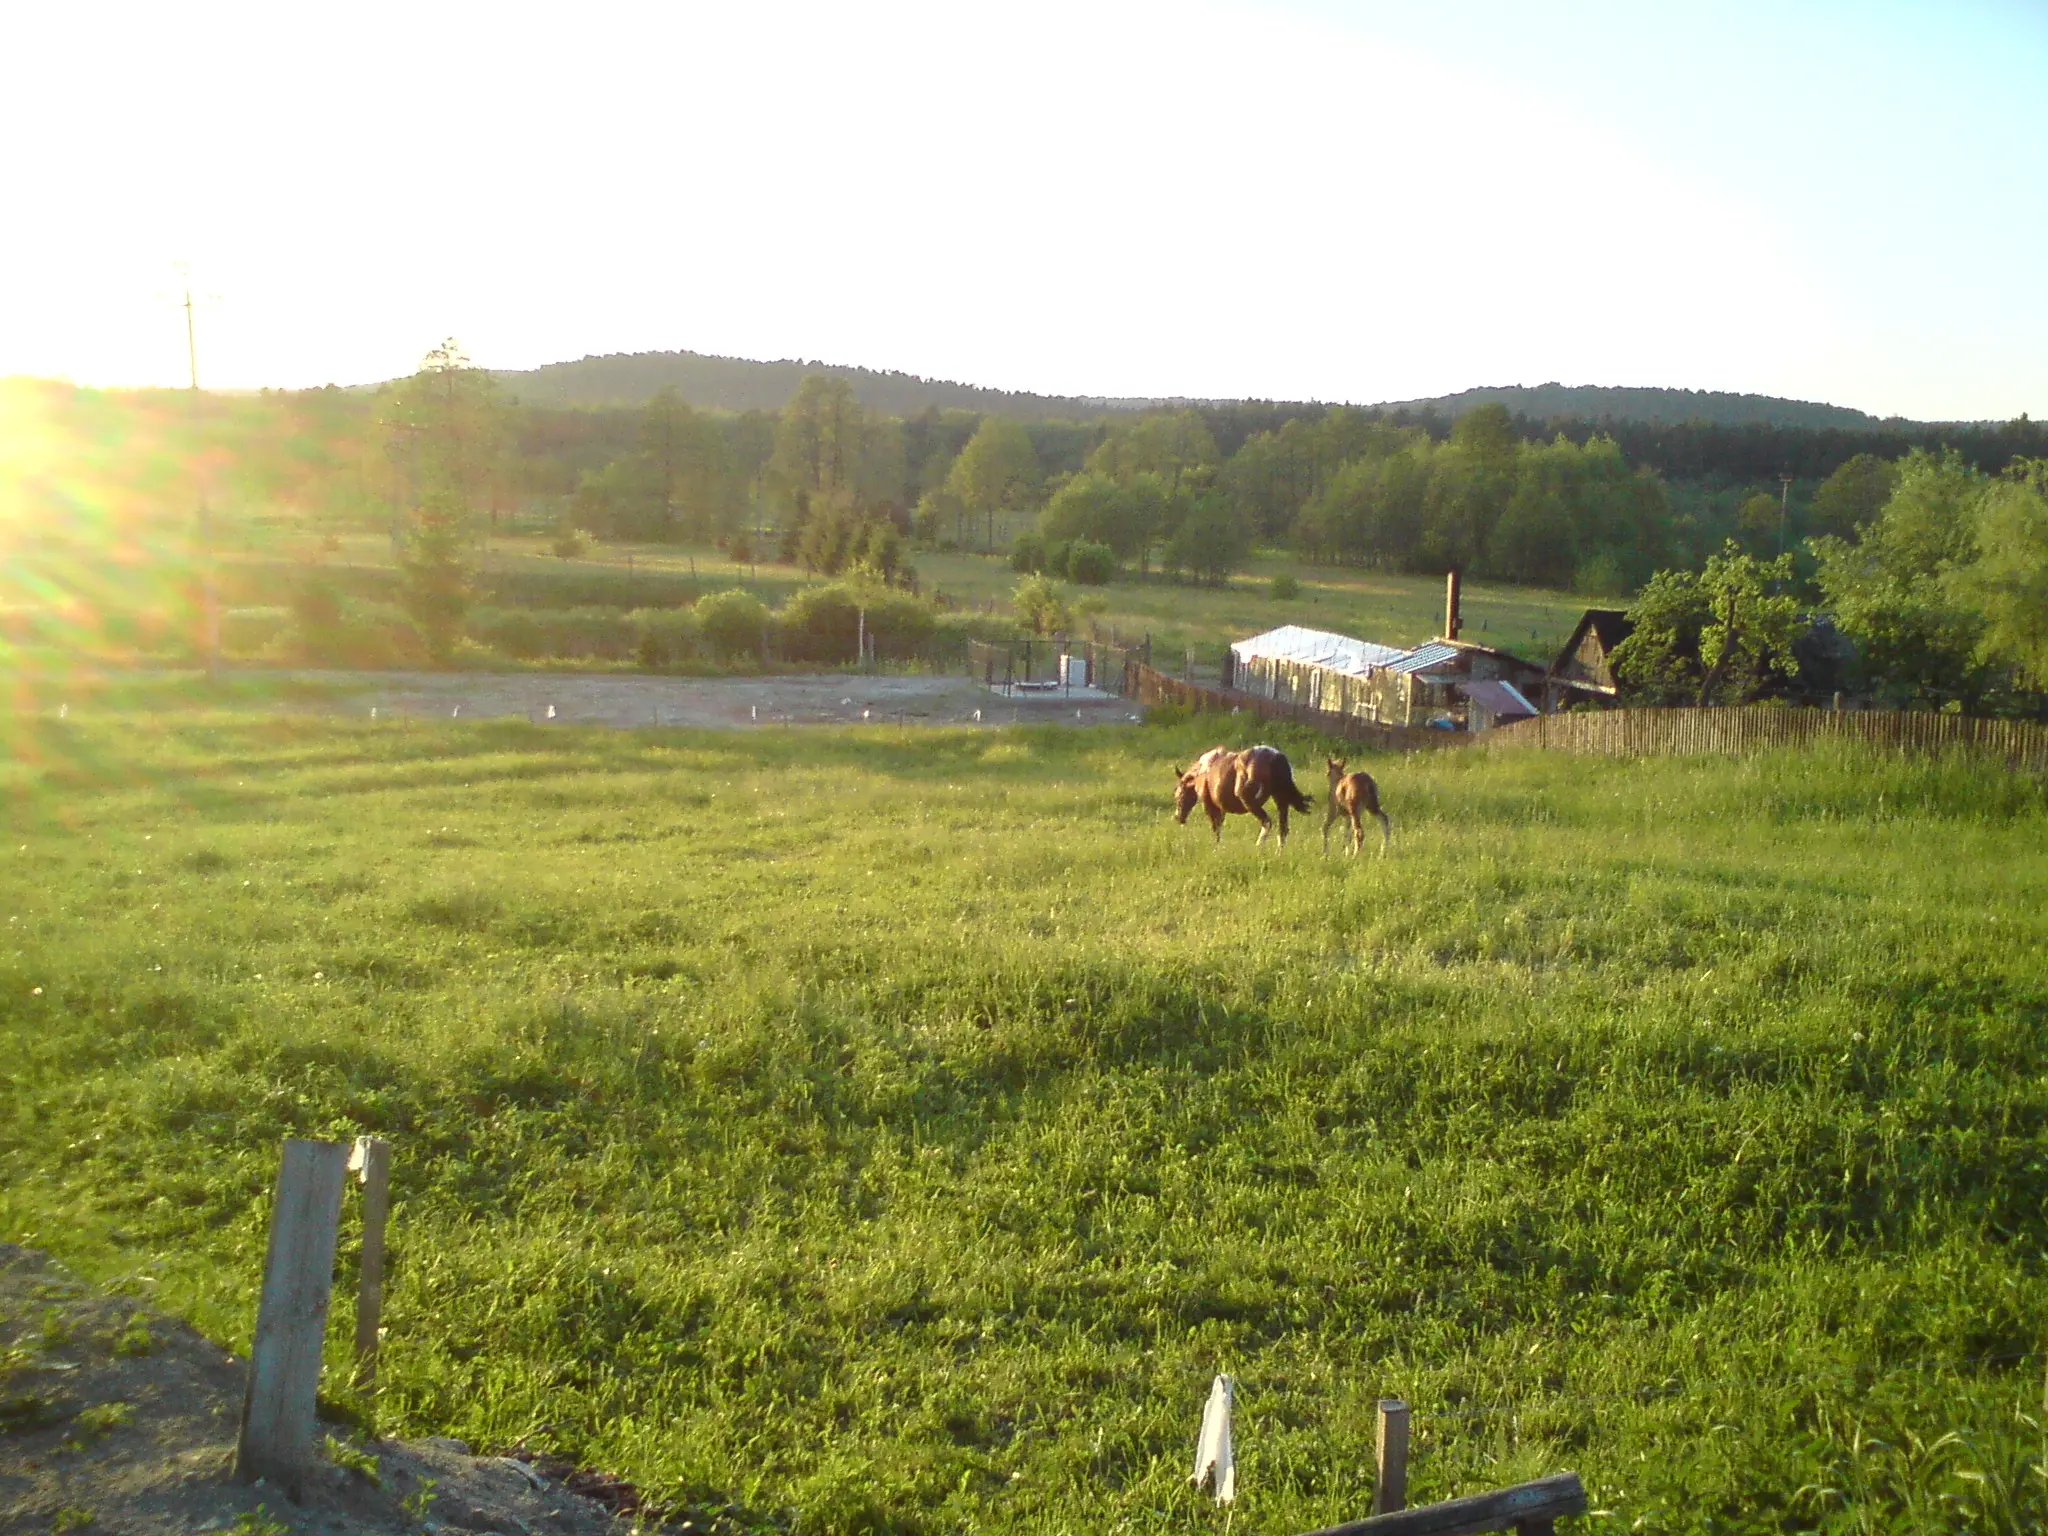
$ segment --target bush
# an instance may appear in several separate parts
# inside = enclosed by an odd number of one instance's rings
[[[1018,573],[1033,574],[1043,572],[1047,565],[1047,549],[1045,541],[1035,532],[1027,531],[1017,536],[1010,557],[1011,568]]]
[[[730,658],[759,652],[768,627],[768,609],[752,594],[740,588],[708,595],[698,602],[694,610],[697,627],[707,648],[719,657]]]
[[[678,666],[694,659],[699,648],[700,622],[697,614],[687,609],[645,609],[632,611],[626,618],[636,634],[635,655],[640,665],[650,669]]]
[[[842,664],[854,661],[860,622],[860,606],[846,586],[835,583],[803,587],[786,601],[777,618],[782,652],[791,659],[825,663]]]
[[[890,589],[870,597],[867,609],[867,622],[877,656],[884,659],[907,660],[927,654],[937,630],[937,614],[930,605],[902,590]]]
[[[1114,552],[1108,545],[1078,538],[1067,547],[1063,570],[1068,579],[1080,585],[1096,586],[1105,585],[1114,578],[1117,568]]]
[[[250,656],[266,650],[287,633],[291,617],[287,609],[275,607],[228,609],[221,615],[221,647],[224,653],[233,656]]]
[[[396,605],[361,602],[346,605],[338,623],[315,632],[280,636],[279,644],[295,654],[289,658],[339,667],[372,669],[416,664],[428,657],[428,647],[418,628]]]
[[[792,595],[777,617],[784,652],[789,658],[836,665],[854,662],[865,609],[865,625],[877,658],[907,660],[925,653],[936,630],[936,614],[927,604],[899,589],[878,588],[860,592],[840,582],[807,587]]]
[[[1049,634],[1065,629],[1069,621],[1069,611],[1063,596],[1056,585],[1041,575],[1029,575],[1019,582],[1012,595],[1012,605],[1018,621],[1024,627],[1039,634]]]
[[[1286,601],[1298,598],[1301,593],[1301,587],[1297,578],[1290,574],[1283,573],[1272,576],[1269,586],[1269,595],[1273,600]]]
[[[586,535],[572,527],[564,527],[556,532],[551,544],[551,552],[558,558],[566,561],[578,558],[586,551]]]

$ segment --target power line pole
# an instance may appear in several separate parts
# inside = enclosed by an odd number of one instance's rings
[[[1788,526],[1789,488],[1793,477],[1788,473],[1781,473],[1781,510],[1780,533],[1780,557],[1786,553]]]

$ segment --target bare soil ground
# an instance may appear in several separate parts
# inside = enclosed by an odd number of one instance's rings
[[[703,679],[621,674],[307,671],[293,675],[346,689],[348,711],[425,718],[514,718],[628,728],[671,727],[732,728],[795,724],[843,724],[863,721],[994,726],[1021,723],[1097,724],[1128,720],[1136,707],[1116,696],[1085,688],[1066,694],[999,696],[970,678],[937,676],[837,675]]]
[[[639,1502],[631,1487],[542,1455],[476,1456],[456,1440],[365,1441],[334,1425],[323,1426],[343,1460],[322,1469],[299,1503],[267,1484],[240,1485],[231,1476],[246,1366],[181,1323],[150,1312],[131,1299],[92,1290],[34,1250],[0,1243],[0,1536],[117,1533],[151,1536],[220,1531],[230,1536],[369,1536],[373,1533],[495,1532],[503,1536],[610,1536],[624,1531]],[[723,1524],[713,1518],[676,1527],[684,1532]]]

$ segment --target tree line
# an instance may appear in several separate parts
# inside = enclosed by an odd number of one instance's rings
[[[1999,426],[1840,428],[1529,420],[1487,403],[1457,416],[1252,401],[1058,422],[935,408],[902,418],[865,408],[846,377],[811,372],[780,411],[704,412],[669,390],[630,410],[523,406],[447,347],[418,375],[371,391],[324,390],[236,397],[45,388],[47,412],[70,423],[82,463],[106,461],[87,446],[117,439],[128,449],[89,499],[96,505],[155,503],[331,527],[391,526],[395,542],[435,535],[437,434],[459,430],[463,515],[487,527],[555,527],[572,550],[578,538],[718,543],[832,574],[857,564],[906,574],[911,543],[1011,556],[1024,569],[1099,580],[1106,549],[1114,572],[1221,581],[1258,545],[1289,547],[1312,561],[1418,572],[1457,568],[1492,578],[1622,596],[1665,568],[1701,571],[1730,541],[1759,560],[1789,553],[1802,580],[1817,574],[1813,539],[1848,536],[1858,525],[1833,480],[1847,466],[1934,451],[1991,478],[2015,461],[2048,458],[2048,429],[2025,418]],[[460,429],[444,426],[451,387],[462,403]]]

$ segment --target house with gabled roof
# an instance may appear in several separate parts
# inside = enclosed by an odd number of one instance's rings
[[[1546,671],[1543,681],[1544,710],[1547,714],[1576,705],[1611,707],[1619,700],[1619,682],[1612,663],[1613,652],[1634,630],[1624,610],[1590,607]]]

